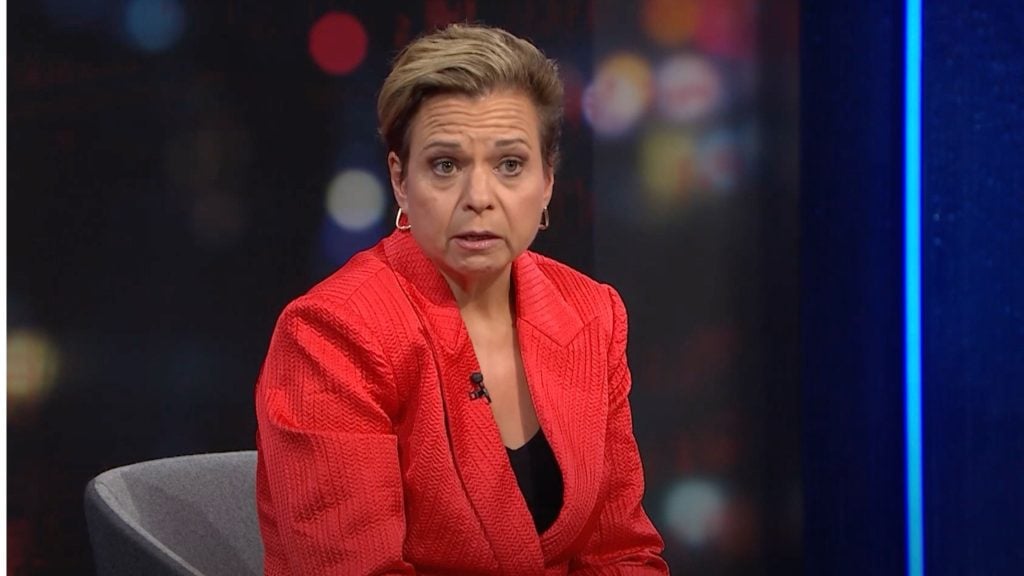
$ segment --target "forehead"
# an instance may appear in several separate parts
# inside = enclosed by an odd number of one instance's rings
[[[536,108],[528,96],[519,91],[501,90],[478,96],[458,94],[444,94],[433,96],[424,101],[411,124],[410,142],[414,148],[425,144],[434,139],[488,141],[515,138],[524,140],[532,147],[539,146],[539,118]]]

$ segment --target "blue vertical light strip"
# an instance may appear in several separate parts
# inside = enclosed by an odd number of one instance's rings
[[[922,458],[922,372],[921,289],[921,109],[922,21],[922,0],[906,0],[905,103],[905,215],[904,237],[905,261],[905,386],[907,526],[907,564],[908,576],[924,576],[924,549]]]

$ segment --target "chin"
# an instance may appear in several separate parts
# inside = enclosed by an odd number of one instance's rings
[[[449,263],[449,269],[454,273],[460,276],[468,278],[482,278],[498,274],[509,268],[511,264],[511,260],[504,258],[485,258],[480,256]]]

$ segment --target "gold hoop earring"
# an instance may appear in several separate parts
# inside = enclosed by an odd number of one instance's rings
[[[550,221],[548,208],[544,207],[542,212],[542,216],[541,221],[539,226],[539,230],[545,230],[549,228]]]
[[[401,220],[403,213],[402,207],[399,207],[395,220],[395,228],[401,231],[406,231],[410,230],[412,226],[408,222],[408,217],[406,216],[406,222],[405,226],[401,225]]]

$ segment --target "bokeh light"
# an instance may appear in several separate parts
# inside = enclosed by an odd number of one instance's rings
[[[585,90],[583,96],[583,108],[585,117],[597,134],[609,137],[619,136],[629,131],[647,110],[652,98],[652,74],[648,62],[642,57],[628,53],[619,53],[608,58],[600,64],[595,79]]]
[[[570,62],[559,63],[559,75],[564,87],[564,94],[563,103],[565,120],[570,125],[578,125],[582,118],[582,102],[584,86],[584,77],[577,67]]]
[[[328,187],[326,197],[326,209],[328,214],[335,223],[343,229],[350,232],[359,232],[368,229],[381,221],[387,204],[384,189],[379,179],[370,172],[359,169],[349,169],[341,172],[332,179]]]
[[[649,217],[661,219],[670,218],[688,199],[690,191],[694,183],[697,170],[693,137],[689,132],[681,130],[659,129],[647,133],[641,143],[640,150],[639,174],[643,180],[648,199]]]
[[[675,0],[645,0],[640,11],[642,28],[650,38],[660,44],[670,47],[678,46],[688,40],[692,34],[695,26],[698,6],[695,2]]]
[[[13,329],[8,333],[7,344],[7,396],[9,417],[16,418],[19,411],[37,404],[47,397],[55,385],[60,365],[60,357],[58,348],[51,338],[39,330],[31,329]]]
[[[739,59],[751,57],[757,40],[757,29],[756,22],[757,0],[702,0],[699,4],[698,23],[693,39],[696,46],[707,53],[722,57]]]
[[[345,75],[356,69],[366,56],[368,47],[368,36],[361,22],[350,14],[342,12],[327,12],[315,23],[309,34],[309,51],[314,61],[324,72],[334,75]]]
[[[691,123],[705,119],[720,107],[724,99],[724,89],[720,75],[714,66],[705,58],[692,54],[678,54],[668,59],[657,68],[657,95],[659,112],[667,119],[682,123]]]
[[[126,6],[124,20],[128,37],[135,46],[143,51],[155,53],[168,50],[180,40],[185,28],[185,12],[179,0],[131,0]]]
[[[667,492],[664,503],[664,524],[675,540],[693,548],[705,547],[717,540],[720,536],[726,521],[727,498],[720,484],[710,480],[699,478],[688,478],[677,481]]]
[[[723,128],[707,134],[702,138],[698,145],[698,163],[701,183],[711,190],[723,193],[732,192],[739,184],[744,166],[744,160],[739,145],[737,136],[734,131]]]

